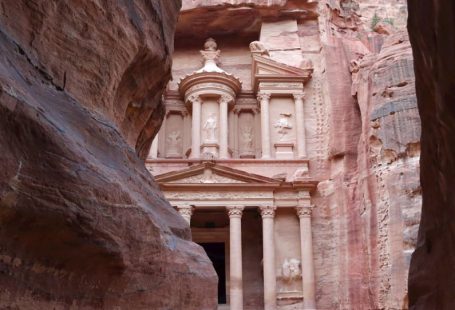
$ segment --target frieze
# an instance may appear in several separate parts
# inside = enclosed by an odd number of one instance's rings
[[[200,174],[202,175],[198,175],[185,178],[169,182],[172,183],[182,183],[186,184],[197,183],[247,183],[242,181],[229,178],[221,176],[216,174],[206,175]]]
[[[196,85],[192,86],[188,89],[187,93],[193,93],[202,90],[212,89],[213,90],[219,90],[225,92],[226,92],[234,98],[235,98],[235,94],[233,90],[229,87],[219,83],[201,83]]]
[[[171,191],[165,191],[164,194],[167,199],[174,199],[197,200],[221,200],[244,199],[272,199],[274,195],[270,192],[248,191],[239,191],[217,192],[193,192]]]
[[[278,88],[297,89],[295,88],[301,89],[303,88],[303,84],[301,83],[292,83],[274,82],[261,82],[260,84],[260,88]]]

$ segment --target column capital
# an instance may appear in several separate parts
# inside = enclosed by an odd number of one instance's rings
[[[243,209],[244,211],[244,206],[228,206],[226,207],[228,214],[229,218],[240,218],[242,217]]]
[[[261,215],[263,219],[266,218],[274,218],[275,214],[275,212],[277,208],[276,206],[261,206],[259,207]]]
[[[262,92],[258,92],[257,97],[257,99],[260,101],[265,100],[269,101],[271,97],[271,93],[267,92],[260,91]]]
[[[175,207],[181,215],[192,216],[195,208],[193,207],[195,206],[187,205],[180,205],[182,206],[177,206]]]
[[[297,214],[299,218],[306,218],[311,217],[312,211],[312,207],[296,207]]]
[[[219,103],[229,103],[235,100],[234,99],[232,96],[226,95],[221,95],[219,99],[218,100]]]
[[[191,103],[195,103],[196,102],[201,103],[202,101],[199,95],[191,95],[187,97],[187,100],[191,102]]]
[[[292,94],[294,98],[294,100],[303,100],[305,96],[305,94],[302,90],[302,92],[296,92]]]

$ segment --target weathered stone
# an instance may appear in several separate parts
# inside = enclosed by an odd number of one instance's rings
[[[0,189],[0,308],[37,309],[97,308],[114,309],[215,309],[216,277],[210,262],[201,248],[190,241],[188,226],[165,200],[137,154],[143,155],[160,124],[162,115],[161,94],[170,74],[173,33],[180,1],[118,1],[100,2],[34,1],[2,1],[0,8]]]
[[[455,44],[453,37],[455,29],[455,2],[446,0],[434,2],[421,0],[408,1],[409,9],[408,28],[414,55],[416,78],[416,87],[419,111],[422,121],[422,134],[421,177],[423,201],[422,217],[416,249],[412,257],[409,279],[409,299],[411,309],[451,309],[455,307],[454,291],[455,287],[455,275],[452,270],[455,263],[454,235],[455,193],[453,186],[455,179],[455,167],[454,163],[455,153],[455,105],[455,78],[453,73]]]

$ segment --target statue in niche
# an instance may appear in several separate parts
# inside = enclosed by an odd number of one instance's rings
[[[242,146],[245,152],[252,152],[253,150],[253,139],[254,137],[253,132],[253,128],[250,126],[244,126],[241,131],[241,136]]]
[[[179,131],[173,131],[168,135],[167,139],[168,143],[168,148],[167,155],[170,156],[174,156],[181,155],[178,150],[182,139],[181,138],[181,132]]]
[[[216,142],[216,134],[217,124],[216,115],[215,113],[211,113],[209,117],[207,119],[203,127],[205,134],[205,140],[209,142]]]
[[[292,128],[292,126],[290,122],[290,117],[293,115],[289,113],[283,113],[279,114],[281,115],[280,117],[274,125],[275,128],[277,128],[277,132],[279,135],[279,139],[280,141],[284,141],[284,139]]]
[[[289,259],[286,258],[283,263],[282,268],[282,279],[286,287],[286,291],[289,292],[294,292],[298,291],[298,284],[302,274],[301,271],[301,265],[300,260],[296,259],[293,258]]]

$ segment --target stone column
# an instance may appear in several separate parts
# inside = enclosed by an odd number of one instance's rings
[[[314,263],[313,260],[312,237],[311,219],[311,215],[312,211],[311,207],[298,207],[296,208],[300,221],[300,229],[301,251],[302,273],[303,290],[304,304],[303,309],[316,309],[315,288]]]
[[[194,209],[194,207],[189,205],[185,205],[181,206],[178,206],[176,207],[179,213],[187,222],[190,226],[191,219]]]
[[[191,96],[191,97],[187,99],[191,102],[192,106],[192,135],[191,140],[192,138],[191,158],[200,158],[200,149],[201,145],[200,140],[201,113],[201,99],[197,96]]]
[[[305,125],[304,114],[304,108],[303,104],[304,92],[294,93],[293,95],[295,104],[296,130],[297,158],[304,158],[307,156],[306,149]]]
[[[154,159],[158,158],[158,148],[159,138],[159,134],[156,134],[155,138],[153,139],[152,143],[148,157],[148,159]]]
[[[275,256],[274,227],[274,219],[276,207],[272,206],[264,206],[259,208],[262,216],[263,239],[263,263],[264,285],[264,310],[276,310],[276,279]]]
[[[228,206],[227,208],[230,221],[230,310],[243,310],[243,297],[242,252],[242,244],[241,221],[242,214],[244,207],[242,206]]]
[[[269,101],[272,94],[261,92],[258,95],[258,100],[260,101],[261,115],[261,130],[262,158],[267,159],[271,158],[270,144],[270,129],[269,122],[270,124],[269,109]]]
[[[234,142],[233,147],[233,157],[238,158],[239,158],[239,146],[240,148],[239,140],[240,142],[239,135],[239,127],[238,129],[239,123],[239,118],[240,110],[236,107],[234,107],[233,112],[233,125],[232,132],[234,133],[234,137],[233,142]]]
[[[220,147],[220,151],[219,155],[220,159],[226,159],[229,157],[228,154],[228,104],[231,100],[231,98],[227,96],[221,96],[219,100],[220,108],[220,135],[219,139]]]

